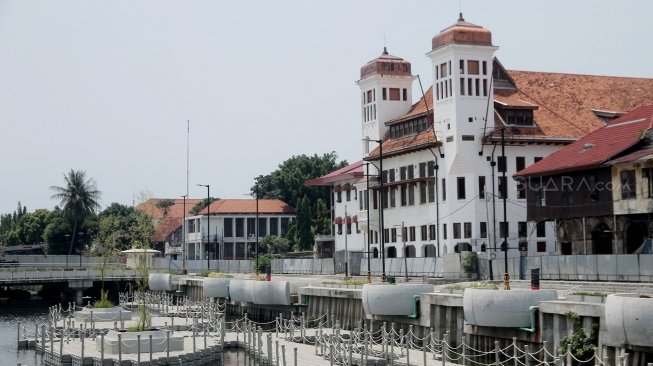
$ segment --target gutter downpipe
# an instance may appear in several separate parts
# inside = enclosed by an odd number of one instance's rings
[[[518,328],[520,330],[525,331],[530,333],[534,333],[537,331],[536,326],[537,321],[536,314],[537,314],[539,310],[539,306],[530,306],[529,309],[530,316],[531,326],[530,328],[526,327]]]
[[[413,296],[413,313],[406,316],[409,318],[415,318],[413,319],[419,318],[419,312],[420,296],[422,296],[418,294]]]

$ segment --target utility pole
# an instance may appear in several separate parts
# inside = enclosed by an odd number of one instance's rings
[[[345,220],[345,277],[348,278],[349,276],[349,261],[348,242],[348,231],[350,227],[351,224],[347,215],[347,207],[345,204],[345,214],[344,212]]]
[[[505,268],[504,277],[504,290],[510,290],[509,276],[508,269],[508,257],[507,259],[508,249],[507,239],[508,233],[507,209],[506,198],[508,192],[507,185],[506,173],[507,167],[507,163],[505,153],[505,127],[501,129],[501,138],[502,158],[504,162],[504,167],[502,173],[502,186],[503,210],[504,230],[503,241],[503,245],[502,245],[505,250],[504,255],[504,264]]]
[[[370,251],[371,235],[370,215],[369,213],[370,209],[369,204],[369,161],[366,165],[366,194],[364,204],[365,209],[366,207],[367,221],[367,234],[366,232],[367,240],[367,279],[368,283],[371,283],[371,267],[370,269],[371,263],[370,257],[371,253]]]
[[[184,215],[182,223],[182,274],[187,274],[186,263],[186,213],[187,215],[186,207],[186,203],[187,195],[183,195],[183,213]]]
[[[406,232],[405,228],[404,221],[402,221],[401,230],[401,234],[403,245],[404,269],[405,267],[405,277],[406,283],[408,280],[407,259],[406,242]]]

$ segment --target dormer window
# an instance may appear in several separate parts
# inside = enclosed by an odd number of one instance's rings
[[[506,110],[506,114],[504,120],[508,125],[523,126],[533,126],[533,110],[527,109],[529,110]]]

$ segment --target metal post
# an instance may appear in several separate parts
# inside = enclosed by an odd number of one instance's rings
[[[334,356],[333,337],[335,336],[331,335],[329,337],[329,361],[330,366],[333,366],[334,360]]]
[[[268,361],[268,365],[271,366],[272,366],[273,357],[272,352],[272,347],[271,334],[268,333],[267,336],[267,345]]]
[[[513,358],[514,366],[519,366],[519,363],[517,351],[517,338],[515,337],[513,337]]]
[[[82,366],[84,364],[85,348],[85,332],[82,332],[80,336],[81,340],[81,362]]]
[[[104,333],[101,333],[100,336],[101,340],[101,344],[100,348],[101,354],[100,361],[101,359],[101,364],[104,365]]]
[[[122,336],[119,332],[118,335],[118,356],[119,364],[121,364],[122,358],[122,344],[121,340]]]
[[[500,366],[500,354],[499,356],[500,350],[499,345],[499,341],[495,341],[495,350],[494,348],[495,356],[495,364],[496,366]],[[444,365],[444,360],[443,363]]]
[[[526,366],[530,366],[530,359],[531,355],[529,353],[529,348],[528,344],[525,344],[524,346],[524,350],[525,364]]]
[[[42,325],[41,330],[41,340],[42,338],[41,346],[41,350],[42,354],[45,354],[46,349],[45,336],[45,325]]]
[[[152,334],[149,334],[149,363],[152,364],[153,344],[152,339]]]
[[[141,353],[141,335],[139,334],[137,334],[137,365],[140,365],[140,363],[141,357],[140,359]]]
[[[366,196],[364,199],[364,207],[366,208],[367,220],[367,234],[366,232],[367,240],[367,279],[368,283],[372,283],[371,276],[371,267],[370,269],[371,264],[370,253],[371,255],[370,246],[371,242],[370,227],[370,220],[369,193],[370,189],[369,188],[369,161],[366,165]]]
[[[506,198],[508,192],[506,174],[507,166],[507,159],[505,153],[505,128],[501,128],[501,138],[502,158],[504,162],[504,165],[502,173],[503,190],[502,194],[503,202],[503,215],[504,225],[506,225],[503,237],[503,245],[505,249],[504,256],[504,264],[505,268],[504,279],[504,290],[510,290],[510,279],[508,271],[508,245],[507,241],[508,233],[507,227],[508,223],[507,218],[507,196]]]
[[[275,350],[276,362],[276,366],[280,366],[279,361],[279,341],[277,340],[275,340]]]
[[[295,346],[293,350],[294,352],[294,366],[298,366],[297,359],[297,349]]]

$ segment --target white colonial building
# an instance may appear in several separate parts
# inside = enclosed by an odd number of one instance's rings
[[[504,238],[510,251],[524,250],[532,254],[558,252],[554,226],[551,221],[526,222],[526,191],[512,178],[514,174],[598,127],[627,109],[632,102],[610,97],[616,93],[631,93],[632,86],[622,78],[506,70],[495,57],[491,31],[465,21],[461,16],[457,22],[433,37],[428,56],[432,63],[432,86],[413,104],[412,92],[414,79],[410,63],[383,50],[382,55],[363,66],[357,83],[361,91],[361,138],[363,142],[363,160],[312,182],[316,185],[331,185],[333,189],[334,241],[336,251],[353,248],[366,248],[369,240],[371,256],[377,258],[384,249],[386,257],[430,257],[463,250],[500,250]],[[354,216],[362,235],[344,236],[339,219]],[[347,200],[342,199],[343,188],[348,192],[352,186],[358,191]]]
[[[295,218],[295,209],[281,200],[273,199],[220,199],[211,203],[209,207],[201,211],[199,215],[187,217],[185,229],[186,236],[183,247],[183,252],[186,260],[227,259],[251,259],[256,247],[256,243],[267,235],[283,236]],[[258,233],[256,227],[256,220],[258,219]],[[266,248],[258,248],[264,252]]]

